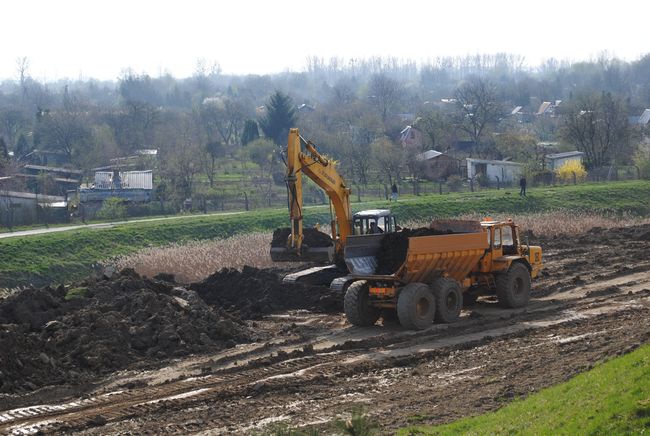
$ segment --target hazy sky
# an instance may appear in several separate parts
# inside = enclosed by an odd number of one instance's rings
[[[0,6],[0,78],[17,78],[16,58],[29,58],[31,75],[37,79],[85,78],[116,79],[126,67],[155,76],[167,71],[178,77],[191,75],[199,58],[219,62],[224,73],[269,73],[287,70],[303,70],[307,56],[355,58],[374,56],[392,56],[420,61],[438,56],[504,52],[523,55],[528,63],[535,65],[549,57],[576,60],[591,59],[604,50],[630,61],[650,51],[647,29],[650,12],[650,0],[589,1],[555,0],[532,1],[524,0],[389,1],[329,0],[232,0],[228,1],[170,0],[3,0]]]

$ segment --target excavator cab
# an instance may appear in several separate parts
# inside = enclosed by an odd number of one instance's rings
[[[352,235],[360,235],[384,233],[391,233],[397,230],[396,220],[389,209],[374,209],[372,210],[367,210],[356,213],[353,215],[352,228]]]

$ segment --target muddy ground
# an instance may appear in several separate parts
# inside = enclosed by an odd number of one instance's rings
[[[314,311],[321,297],[306,298],[303,305],[280,304],[271,311],[255,306],[254,292],[237,301],[219,286],[241,283],[241,278],[216,275],[187,293],[214,299],[207,306],[219,320],[226,319],[245,335],[233,340],[237,345],[216,343],[197,352],[189,347],[185,356],[139,354],[119,372],[90,374],[85,384],[58,379],[50,386],[23,387],[0,396],[0,432],[72,431],[90,433],[184,433],[208,430],[214,433],[248,433],[272,429],[277,423],[326,429],[359,405],[386,431],[412,423],[442,423],[496,409],[514,398],[559,383],[605,359],[627,352],[650,341],[650,225],[615,230],[593,229],[585,234],[546,240],[533,235],[529,242],[543,245],[546,268],[534,285],[533,297],[527,309],[500,309],[491,298],[481,298],[475,307],[464,310],[460,321],[419,332],[405,331],[395,324],[353,329],[338,311]],[[277,291],[267,271],[253,274],[264,293]],[[170,302],[180,291],[169,283],[161,300]],[[296,297],[285,289],[281,301]],[[20,329],[34,329],[29,323],[22,323]]]

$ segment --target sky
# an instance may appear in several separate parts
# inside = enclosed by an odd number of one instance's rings
[[[0,8],[0,79],[17,79],[17,59],[27,57],[30,74],[35,80],[84,79],[116,80],[126,69],[155,76],[170,73],[178,78],[192,75],[200,58],[209,63],[217,62],[225,74],[259,74],[305,70],[307,56],[351,58],[378,56],[424,61],[440,56],[506,52],[523,56],[527,64],[533,66],[550,57],[575,61],[594,59],[603,52],[631,61],[650,51],[646,30],[650,9],[650,0],[587,1],[555,0],[534,1],[514,0],[367,1],[363,0],[240,0],[212,1],[190,0],[2,0]]]

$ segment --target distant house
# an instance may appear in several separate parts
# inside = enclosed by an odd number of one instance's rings
[[[567,162],[572,161],[577,161],[582,162],[584,158],[585,153],[578,151],[568,151],[570,152],[555,153],[546,155],[545,159],[546,159],[547,168],[552,171],[559,168]]]
[[[399,140],[400,144],[404,147],[416,147],[421,149],[423,142],[423,135],[421,131],[414,127],[408,125],[400,132],[400,136]]]
[[[637,124],[644,126],[647,126],[650,122],[650,109],[645,109],[644,111],[638,119]]]
[[[523,168],[523,164],[509,161],[476,159],[472,158],[467,158],[467,175],[470,180],[481,175],[485,175],[490,182],[510,183],[518,180],[522,173]]]
[[[424,163],[424,167],[423,176],[429,180],[436,180],[445,179],[450,176],[459,173],[458,162],[457,160],[443,153],[433,150],[428,150],[417,155],[416,159]]]
[[[66,198],[62,196],[41,195],[29,192],[23,192],[3,190],[0,189],[0,225],[7,226],[28,225],[40,222],[57,223],[68,222],[68,212]]]
[[[24,179],[28,188],[34,192],[39,192],[41,183],[44,178],[51,180],[54,185],[54,189],[59,195],[63,195],[70,190],[75,190],[80,186],[82,175],[82,171],[66,168],[29,164],[24,165],[20,174],[15,174],[14,177]]]
[[[23,156],[19,156],[21,162],[37,165],[48,166],[62,166],[70,164],[70,158],[66,153],[58,151],[40,150],[36,149]]]
[[[541,103],[536,114],[538,116],[555,116],[557,108],[562,104],[562,100],[555,100],[554,102],[550,102],[546,101]]]

